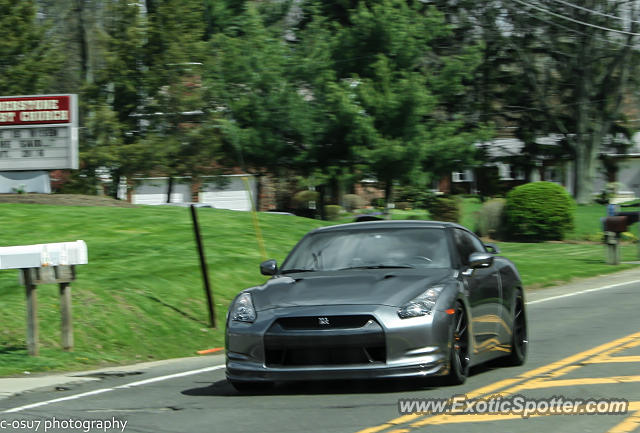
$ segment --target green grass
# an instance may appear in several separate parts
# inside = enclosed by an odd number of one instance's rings
[[[591,277],[637,267],[637,265],[625,263],[615,266],[606,264],[606,252],[604,244],[590,243],[519,243],[497,242],[501,255],[507,257],[515,263],[520,273],[525,288],[529,289],[550,286],[577,278]],[[621,244],[621,261],[626,262],[638,261],[638,249],[636,244],[625,243]]]
[[[4,227],[0,240],[2,246],[81,240],[87,242],[90,264],[77,267],[78,279],[72,284],[75,351],[67,354],[60,349],[60,324],[57,286],[49,285],[38,286],[41,356],[34,358],[26,356],[24,288],[18,285],[18,271],[8,270],[0,272],[0,307],[3,317],[0,333],[0,375],[23,372],[81,368],[103,362],[116,363],[192,355],[198,350],[222,346],[225,315],[228,304],[239,290],[266,281],[257,269],[261,259],[249,213],[200,208],[199,214],[218,319],[218,330],[209,329],[205,298],[188,208],[168,207],[115,208],[105,207],[66,207],[1,204]],[[327,223],[289,216],[261,214],[260,221],[268,256],[281,261],[299,238],[310,229]]]
[[[24,288],[18,284],[18,272],[11,270],[0,271],[0,307],[3,317],[0,333],[0,376],[28,372],[93,368],[101,365],[194,355],[197,350],[223,346],[224,320],[229,302],[240,289],[260,284],[267,279],[259,274],[260,255],[250,213],[200,208],[199,215],[212,286],[215,298],[218,329],[208,329],[205,299],[189,212],[186,208],[164,207],[119,208],[0,204],[4,228],[0,240],[2,246],[81,240],[87,241],[90,264],[77,267],[78,279],[72,284],[75,350],[69,354],[61,350],[58,290],[54,285],[38,286],[41,355],[37,358],[26,354]],[[578,277],[585,277],[626,269],[633,265],[610,266],[605,264],[605,250],[603,244],[587,243],[562,244],[558,243],[530,244],[500,243],[503,254],[513,260],[519,268],[526,287],[541,287]],[[268,257],[281,261],[299,238],[310,229],[331,223],[283,215],[259,214]],[[591,222],[601,209],[589,206],[577,220],[576,237],[599,229]],[[473,211],[481,205],[472,199],[466,199],[461,223],[473,228]],[[636,260],[636,247],[632,243],[622,246],[623,260]],[[427,216],[424,211],[394,211],[394,218],[405,218],[411,214]]]

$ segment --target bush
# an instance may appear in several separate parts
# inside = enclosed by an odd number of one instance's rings
[[[396,202],[395,205],[395,209],[404,210],[408,210],[412,209],[412,204],[409,202]]]
[[[345,209],[349,212],[364,207],[366,202],[363,198],[355,194],[346,194],[343,198]]]
[[[371,201],[371,206],[375,207],[376,208],[384,208],[385,206],[385,199],[383,198],[373,198]]]
[[[301,208],[308,208],[308,202],[313,201],[317,201],[319,195],[317,191],[309,190],[304,190],[296,193],[293,197],[293,201],[296,207]]]
[[[460,213],[460,207],[457,199],[445,197],[438,197],[437,199],[433,200],[428,209],[432,220],[442,221],[457,222],[459,221]]]
[[[435,200],[436,197],[434,193],[422,187],[410,186],[399,186],[394,189],[394,199],[396,203],[396,208],[399,208],[399,204],[404,202],[408,203],[410,208],[417,209],[427,209],[431,203]]]
[[[506,200],[502,198],[496,198],[485,202],[477,213],[476,226],[475,230],[478,235],[485,237],[490,237],[494,239],[504,239],[505,217],[505,210]]]
[[[533,241],[556,240],[562,240],[567,232],[571,231],[574,227],[573,218],[575,207],[575,203],[564,188],[557,184],[549,182],[535,182],[519,186],[510,191],[508,195],[505,208],[507,233],[509,237],[515,240]]]
[[[342,207],[338,205],[324,205],[325,215],[328,220],[336,220],[339,218],[340,214],[342,211]]]

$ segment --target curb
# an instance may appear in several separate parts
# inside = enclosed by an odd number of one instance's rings
[[[100,381],[106,376],[129,372],[133,369],[137,371],[148,371],[157,367],[175,364],[184,364],[207,358],[211,358],[211,365],[224,364],[223,352],[218,352],[210,355],[178,358],[124,365],[112,366],[99,369],[52,374],[42,373],[36,373],[27,377],[18,377],[0,378],[0,400],[6,399],[23,393],[43,388],[53,388],[77,384]]]

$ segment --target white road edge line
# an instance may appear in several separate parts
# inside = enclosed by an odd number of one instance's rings
[[[606,290],[622,286],[636,283],[640,283],[640,280],[631,281],[620,283],[589,289],[551,297],[530,301],[526,302],[527,306],[528,305],[545,302],[553,300],[575,296],[587,293],[599,291]]]
[[[150,383],[158,382],[175,378],[188,376],[216,370],[226,367],[224,364],[179,373],[156,377],[111,388],[104,388],[87,392],[31,404],[13,408],[4,411],[0,413],[14,413],[55,403],[83,398],[116,390],[117,389],[125,389],[143,385]]]
[[[161,376],[134,382],[112,388],[105,388],[74,395],[50,400],[18,407],[6,410],[0,413],[14,413],[59,402],[67,401],[91,396],[112,391],[116,389],[126,389],[180,377],[188,376],[216,370],[226,367],[223,365],[218,365],[216,366],[208,367],[169,375]],[[622,286],[636,283],[640,283],[640,279],[632,281],[614,284],[580,291],[536,300],[525,303],[528,305],[579,295],[592,292],[606,290]]]
[[[115,389],[111,388],[104,388],[101,389],[74,395],[41,402],[31,404],[18,407],[3,411],[3,413],[13,413],[50,404],[65,401],[72,400],[94,395],[112,391]]]
[[[156,377],[127,384],[115,387],[115,389],[125,389],[145,385],[151,383],[192,375],[212,371],[217,370],[225,367],[225,364],[193,370],[188,371],[164,376]]]

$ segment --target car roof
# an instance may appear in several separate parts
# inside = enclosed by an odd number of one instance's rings
[[[385,228],[440,228],[457,227],[468,231],[468,229],[458,224],[450,222],[436,221],[412,220],[386,220],[382,221],[378,221],[356,222],[318,228],[310,233],[319,232],[349,230],[351,230]]]

